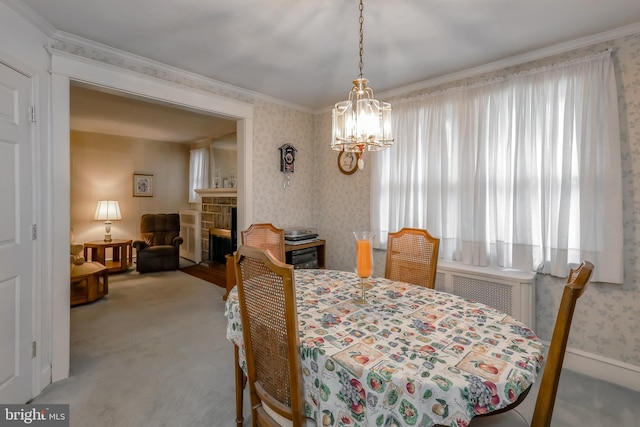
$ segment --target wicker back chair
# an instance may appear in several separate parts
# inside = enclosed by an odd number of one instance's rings
[[[436,272],[439,247],[439,239],[432,236],[425,230],[412,228],[402,228],[400,231],[388,234],[388,238],[385,269],[385,278],[414,284],[433,289],[435,285]]]
[[[282,263],[275,259],[269,251],[243,244],[238,249],[234,257],[241,314],[252,412],[252,421],[254,426],[266,426],[289,425],[297,427],[305,425],[303,388],[300,361],[298,327],[293,266]]]
[[[521,426],[542,427],[550,426],[555,401],[570,329],[577,300],[584,292],[594,269],[593,264],[585,260],[577,269],[571,270],[564,289],[558,312],[543,374],[541,380],[531,424],[529,425],[517,410],[511,410],[494,415],[489,414],[474,418],[468,427],[517,427]]]
[[[247,229],[241,232],[241,244],[269,250],[276,259],[284,263],[286,259],[284,243],[284,230],[276,227],[268,223],[260,223],[258,224],[253,224]],[[238,427],[242,427],[243,419],[242,409],[243,405],[243,390],[246,384],[246,378],[243,373],[238,364],[238,349],[235,347],[236,373],[236,423]],[[235,267],[228,268],[234,264],[233,258],[229,256],[227,260],[227,264],[228,270],[227,274],[225,299],[228,294],[237,282],[235,271]],[[233,274],[229,274],[229,270],[233,270]]]
[[[269,223],[261,223],[259,224],[253,224],[247,229],[241,232],[241,243],[247,245],[269,250],[276,259],[282,262],[286,262],[285,253],[284,234],[284,230],[276,227]]]

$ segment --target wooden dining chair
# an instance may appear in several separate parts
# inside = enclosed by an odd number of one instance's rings
[[[253,224],[247,229],[241,232],[241,243],[247,245],[269,250],[276,259],[282,262],[286,262],[285,253],[284,234],[284,230],[276,227],[272,224],[268,223],[261,223],[257,224]]]
[[[284,241],[284,230],[276,227],[270,223],[257,223],[252,225],[241,233],[241,244],[257,247],[262,249],[269,250],[276,259],[284,263],[286,259]],[[243,404],[243,395],[242,391],[246,384],[246,378],[238,366],[236,369],[236,415],[236,421],[238,426],[242,426],[243,418],[242,410]],[[225,299],[232,288],[236,286],[237,280],[234,268],[234,274],[231,275],[227,274]],[[235,354],[236,366],[238,362],[238,354]]]
[[[388,234],[388,238],[385,269],[385,278],[414,284],[429,288],[434,290],[439,247],[439,239],[432,236],[426,230],[413,228],[403,228],[397,232]]]
[[[241,232],[241,244],[246,244],[252,246],[270,250],[277,259],[282,262],[286,262],[284,238],[284,230],[276,227],[269,223],[262,223],[260,224],[253,224],[247,229]],[[227,255],[226,293],[222,296],[225,301],[229,292],[236,284],[235,271],[233,267],[233,262],[232,255]]]
[[[553,411],[567,343],[577,299],[582,295],[591,276],[594,268],[592,263],[585,261],[576,269],[571,270],[565,286],[557,316],[544,370],[541,381],[531,424],[529,425],[521,414],[515,409],[493,415],[489,414],[473,418],[468,427],[517,427],[521,426],[540,427],[546,427],[550,426]]]
[[[248,381],[249,385],[253,426],[292,426],[297,427],[306,425],[300,355],[294,274],[294,268],[277,260],[269,251],[246,245],[241,245],[234,256],[237,279],[238,296],[241,315]]]

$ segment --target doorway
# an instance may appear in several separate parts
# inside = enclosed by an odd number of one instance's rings
[[[53,277],[52,305],[53,319],[51,331],[52,343],[52,382],[69,377],[70,314],[69,301],[69,271],[65,260],[70,226],[70,159],[69,127],[70,111],[70,84],[74,81],[117,92],[204,113],[224,116],[237,121],[238,165],[238,226],[242,227],[251,222],[252,213],[252,128],[253,108],[250,104],[215,95],[129,71],[79,57],[52,52],[52,145],[57,148],[51,153],[54,179],[51,190],[56,196],[56,201],[52,205]]]
[[[94,219],[97,200],[117,200],[122,214],[111,230],[114,238],[134,241],[139,238],[140,217],[145,213],[174,212],[198,208],[196,203],[190,204],[186,190],[189,185],[189,150],[205,148],[212,152],[213,143],[236,132],[237,121],[146,100],[71,82],[70,103],[70,153],[71,163],[70,180],[70,219],[77,244],[103,238],[104,231]],[[153,184],[152,197],[136,197],[132,192],[132,174],[145,174],[151,177]],[[181,251],[190,243],[194,250],[202,246],[199,234],[197,240],[185,241]],[[237,155],[227,160],[234,163],[226,168],[237,170]],[[208,179],[201,187],[207,188]],[[186,257],[195,261],[195,256]]]

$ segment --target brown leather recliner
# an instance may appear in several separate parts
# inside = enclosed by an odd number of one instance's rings
[[[169,214],[145,214],[141,217],[140,230],[140,240],[133,241],[133,245],[136,249],[137,265],[137,271],[141,273],[166,270],[177,270],[179,267],[179,246],[183,243],[183,239],[180,235],[180,221],[179,214],[173,213]]]

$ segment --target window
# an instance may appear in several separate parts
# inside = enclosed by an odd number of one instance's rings
[[[208,148],[199,148],[190,151],[189,190],[189,202],[194,203],[198,201],[198,194],[194,191],[197,189],[209,188],[209,152]]]
[[[531,270],[566,278],[568,265],[586,259],[596,264],[593,280],[619,283],[623,281],[622,202],[621,165],[616,84],[610,51],[501,79],[394,102],[393,116],[396,141],[393,147],[372,157],[372,227],[380,237],[379,247],[386,248],[386,233],[405,227],[424,228],[441,239],[440,257],[467,264]]]

